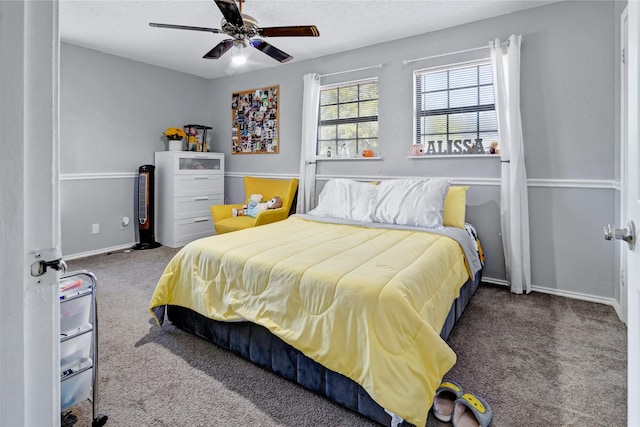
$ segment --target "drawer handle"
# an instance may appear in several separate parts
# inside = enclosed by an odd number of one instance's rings
[[[210,220],[209,219],[208,217],[203,217],[201,218],[196,218],[194,219],[194,223],[202,222],[206,222]]]
[[[194,179],[199,180],[206,180],[210,178],[206,176],[197,176],[195,177],[194,178]]]
[[[208,200],[208,197],[206,196],[202,197],[196,197],[195,196],[194,201],[201,201]]]

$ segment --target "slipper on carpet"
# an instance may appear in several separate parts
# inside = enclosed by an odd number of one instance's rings
[[[451,421],[454,410],[454,404],[457,399],[461,398],[462,394],[462,388],[459,384],[452,380],[444,379],[436,391],[432,409],[435,417],[439,420],[445,422]]]
[[[460,398],[455,401],[453,415],[453,427],[487,427],[491,424],[492,414],[491,409],[485,400],[480,397],[465,392]]]

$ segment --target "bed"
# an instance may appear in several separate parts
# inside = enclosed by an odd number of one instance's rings
[[[294,215],[283,221],[255,228],[196,240],[182,248],[168,264],[152,295],[149,309],[160,325],[167,316],[175,325],[207,339],[370,418],[386,425],[397,425],[402,422],[424,427],[436,387],[455,362],[455,354],[445,340],[479,284],[482,271],[482,253],[474,228],[458,218],[455,226],[448,225],[446,203],[453,191],[445,180],[411,179],[373,185],[346,180],[329,181],[319,196],[318,207],[305,215]]]

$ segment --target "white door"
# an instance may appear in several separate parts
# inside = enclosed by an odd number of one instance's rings
[[[59,355],[59,326],[58,273],[50,267],[46,274],[34,278],[30,268],[35,261],[56,259],[56,250],[60,245],[60,228],[58,198],[58,59],[59,55],[58,18],[58,1],[0,1],[0,284],[0,426],[55,426],[60,424]]]
[[[640,184],[639,180],[640,160],[639,140],[640,116],[640,95],[639,91],[640,75],[640,2],[630,1],[627,8],[628,16],[628,31],[627,44],[628,52],[626,60],[628,73],[627,134],[628,160],[625,179],[627,188],[626,205],[626,220],[621,227],[627,227],[627,221],[634,221],[637,227],[640,223]],[[636,404],[640,396],[640,251],[637,242],[633,250],[627,249],[627,322],[628,344],[628,398],[627,402],[629,426],[640,426],[640,405]]]
[[[621,137],[620,164],[620,205],[618,222],[623,225],[627,219],[627,201],[628,195],[627,170],[629,166],[628,149],[628,119],[627,115],[629,98],[628,93],[628,61],[625,57],[628,53],[628,12],[626,7],[621,16],[621,87],[621,114],[620,133]],[[627,273],[627,267],[628,251],[625,243],[619,244],[620,254],[620,273],[619,296],[619,310],[618,315],[623,322],[627,323]]]

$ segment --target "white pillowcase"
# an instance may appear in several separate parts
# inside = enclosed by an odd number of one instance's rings
[[[445,179],[437,179],[413,178],[411,179],[399,179],[382,181],[377,187],[377,197],[374,218],[375,222],[434,228],[443,228],[443,217],[444,201],[448,190],[449,182]]]
[[[345,179],[335,179],[329,181],[324,187],[318,197],[318,202],[317,207],[309,212],[309,214],[325,217],[366,222],[372,222],[374,217],[374,211],[376,200],[376,185]]]

